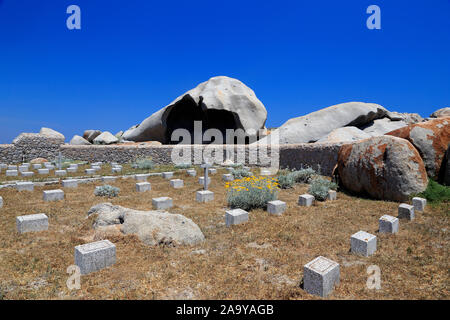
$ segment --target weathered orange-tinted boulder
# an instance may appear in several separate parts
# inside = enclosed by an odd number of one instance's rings
[[[404,139],[391,136],[381,136],[367,139],[351,144],[343,145],[340,149],[338,156],[338,169],[339,177],[344,187],[351,191],[361,194],[365,194],[377,199],[399,201],[406,201],[411,194],[419,193],[423,191],[427,188],[428,180],[424,164],[418,152],[411,143]]]
[[[421,123],[410,125],[406,127],[395,130],[386,134],[406,139],[412,143],[419,152],[424,162],[428,174],[431,178],[442,181],[444,176],[445,164],[443,166],[443,159],[450,143],[450,117],[442,117]]]

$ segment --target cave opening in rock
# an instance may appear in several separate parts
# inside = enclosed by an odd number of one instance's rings
[[[207,109],[200,100],[199,106],[188,94],[168,110],[165,118],[166,128],[166,135],[165,139],[167,144],[177,144],[181,142],[181,139],[177,141],[172,141],[172,133],[178,129],[186,129],[190,134],[191,139],[190,143],[194,144],[194,121],[202,121],[202,137],[206,130],[211,129],[218,129],[222,135],[223,143],[226,143],[226,130],[231,129],[235,130],[243,127],[236,116],[232,112],[225,110]],[[213,141],[201,141],[205,144],[214,143],[214,138]]]

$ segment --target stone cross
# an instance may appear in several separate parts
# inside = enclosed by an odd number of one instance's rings
[[[201,168],[204,168],[204,190],[208,190],[208,170],[212,165],[208,163],[207,164],[206,162],[201,165]]]

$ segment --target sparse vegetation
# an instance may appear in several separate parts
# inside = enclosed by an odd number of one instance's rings
[[[426,190],[418,195],[419,196],[425,198],[429,202],[433,204],[444,203],[450,203],[450,187],[442,185],[435,181],[429,178],[429,182]]]
[[[321,201],[323,201],[327,199],[328,194],[329,190],[337,190],[337,184],[326,179],[326,178],[321,177],[317,177],[312,180],[310,185],[308,189],[308,193],[314,196],[316,200]]]
[[[152,159],[138,159],[132,164],[132,168],[136,169],[147,170],[151,170],[155,168],[155,164]]]
[[[178,164],[174,166],[177,169],[188,169],[193,167],[193,165],[188,163],[183,163],[185,164]]]
[[[95,194],[96,196],[112,198],[118,196],[120,192],[120,189],[116,187],[109,185],[105,185],[103,186],[97,187],[95,190]]]
[[[232,208],[239,208],[247,211],[258,208],[266,208],[268,201],[276,200],[278,193],[278,184],[275,178],[259,177],[251,176],[251,177],[239,179],[233,181],[226,184],[226,189],[228,189],[227,199],[228,205]]]
[[[252,176],[252,173],[249,171],[242,168],[235,168],[237,169],[233,169],[230,173],[233,175],[234,179],[240,179],[245,177],[249,177]]]

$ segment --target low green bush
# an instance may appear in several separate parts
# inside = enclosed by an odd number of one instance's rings
[[[120,189],[116,187],[114,187],[110,185],[106,185],[96,188],[94,194],[97,196],[112,198],[113,197],[117,197],[120,191]]]
[[[188,169],[193,167],[192,164],[186,163],[182,163],[184,164],[176,164],[174,167],[177,169]]]
[[[277,180],[280,188],[283,189],[293,188],[296,182],[296,176],[294,172],[287,172],[289,173],[285,173],[278,175]]]
[[[293,172],[293,174],[295,178],[295,182],[298,183],[309,183],[312,179],[313,177],[317,175],[317,173],[314,169],[310,168],[304,168],[306,169],[301,169]]]
[[[155,165],[155,163],[151,160],[153,159],[138,159],[130,166],[135,169],[144,169],[149,170],[154,169]]]
[[[236,168],[238,169],[233,169],[230,173],[233,175],[234,179],[240,179],[245,177],[249,177],[252,176],[252,173],[247,170],[246,170],[242,168]]]
[[[323,201],[327,199],[328,194],[329,190],[337,190],[337,184],[326,179],[321,177],[311,179],[311,183],[308,190],[308,193],[314,196],[316,200],[321,201]]]

